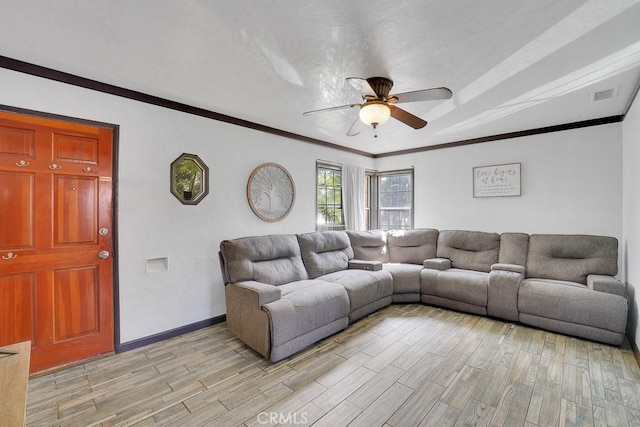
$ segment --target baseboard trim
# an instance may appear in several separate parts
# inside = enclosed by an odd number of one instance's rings
[[[116,344],[115,353],[121,353],[171,338],[188,333],[226,321],[226,315],[227,314],[215,317],[194,323],[170,330],[156,334],[117,345]]]

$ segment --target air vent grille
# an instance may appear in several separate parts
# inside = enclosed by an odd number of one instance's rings
[[[595,92],[592,92],[592,96],[591,97],[593,102],[600,101],[613,98],[617,95],[617,88],[611,88],[613,89],[608,89]]]

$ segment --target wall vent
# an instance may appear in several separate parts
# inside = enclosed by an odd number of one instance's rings
[[[168,271],[169,265],[168,257],[164,257],[162,258],[146,259],[146,273],[153,273],[165,271]]]
[[[618,88],[610,88],[612,89],[600,90],[602,91],[592,92],[591,94],[591,98],[592,102],[600,101],[608,99],[610,99],[616,96],[618,91]]]

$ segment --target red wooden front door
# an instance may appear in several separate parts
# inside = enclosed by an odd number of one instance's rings
[[[0,112],[0,346],[30,340],[32,344],[30,372],[35,372],[112,351],[114,347],[113,321],[112,192],[113,135],[110,129],[4,112]]]

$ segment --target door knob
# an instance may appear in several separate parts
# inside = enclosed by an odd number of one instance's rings
[[[105,259],[109,258],[110,254],[108,251],[104,250],[99,252],[98,257],[101,259]]]

